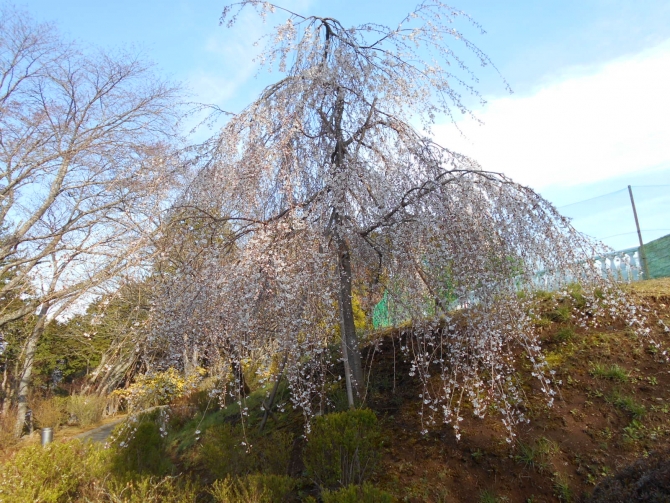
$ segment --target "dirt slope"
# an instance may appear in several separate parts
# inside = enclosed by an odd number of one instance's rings
[[[542,343],[550,364],[563,382],[558,400],[553,408],[547,408],[543,397],[534,392],[528,368],[519,368],[519,375],[527,381],[529,424],[517,430],[519,440],[513,450],[506,443],[500,422],[496,418],[478,419],[467,416],[461,426],[462,439],[457,442],[449,425],[432,431],[426,436],[420,436],[418,385],[409,379],[403,363],[393,358],[393,342],[388,336],[383,340],[381,353],[376,354],[369,403],[383,421],[387,448],[380,485],[390,489],[404,501],[425,502],[547,502],[584,500],[601,480],[651,452],[670,447],[670,365],[649,339],[637,336],[621,322],[587,330],[575,327],[572,321],[549,316],[542,319]],[[670,327],[670,279],[647,281],[631,287],[632,293],[653,324],[651,337],[670,349],[670,336],[659,321]]]

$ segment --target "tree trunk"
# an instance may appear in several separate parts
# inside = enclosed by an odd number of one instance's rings
[[[9,391],[8,380],[8,368],[9,363],[7,359],[5,359],[3,374],[3,380],[2,384],[1,391],[3,398],[2,403],[2,407],[0,412],[0,416],[6,417],[7,413],[9,409],[11,399],[11,395]]]
[[[188,353],[189,348],[188,347],[188,336],[185,332],[183,335],[183,344],[184,344],[182,353],[183,364],[183,368],[184,376],[187,377],[194,371],[191,364],[191,360]]]
[[[22,365],[21,373],[18,381],[17,400],[17,415],[14,433],[17,438],[21,436],[25,422],[25,419],[28,406],[27,400],[37,344],[44,331],[46,320],[46,316],[49,308],[49,304],[43,304],[41,308],[35,325],[26,343]]]
[[[364,380],[360,350],[355,327],[352,300],[352,278],[349,248],[345,240],[336,234],[336,243],[337,241],[339,284],[338,301],[340,312],[340,326],[342,349],[342,354],[344,365],[348,399],[350,408],[354,408],[360,404],[364,395],[363,390]]]
[[[264,412],[262,421],[258,430],[262,432],[269,417],[272,412],[271,411],[274,404],[281,379],[289,356],[285,353],[284,357],[282,361],[281,365],[276,377],[274,385],[267,404],[263,400]]]
[[[342,233],[343,225],[343,217],[335,208],[332,215],[333,235],[337,247],[339,284],[338,301],[340,312],[340,326],[341,332],[342,354],[345,370],[348,400],[350,408],[354,408],[360,404],[363,398],[364,381],[360,351],[355,328],[352,300],[352,284],[351,261],[348,243]],[[345,106],[344,91],[338,86],[337,96],[332,118],[332,127],[335,134],[335,146],[331,159],[337,171],[346,171],[346,143],[343,136],[342,124]],[[346,208],[346,190],[343,186],[338,198],[342,208]]]
[[[188,335],[183,336],[184,341],[183,356],[183,367],[184,375],[187,377],[191,375],[195,372],[198,367],[199,359],[199,355],[198,351],[197,346],[194,345],[192,349],[192,356],[189,356],[188,339]]]

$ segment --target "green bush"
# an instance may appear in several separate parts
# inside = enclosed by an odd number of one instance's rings
[[[112,503],[193,503],[202,488],[190,481],[179,478],[142,476],[126,471],[121,474],[115,473],[116,453],[113,449],[104,449],[101,445],[74,440],[69,442],[55,442],[44,448],[39,445],[31,445],[19,451],[0,468],[0,502],[28,502],[53,503],[106,501]]]
[[[96,445],[75,440],[64,443],[53,443],[44,448],[39,445],[33,445],[21,450],[0,468],[0,501],[23,502],[58,503],[74,500],[83,493],[94,493],[96,489],[96,481],[102,480],[108,474],[110,453]]]
[[[321,488],[330,488],[345,487],[351,484],[361,484],[374,473],[380,459],[381,437],[378,423],[375,415],[371,410],[363,409],[330,414],[316,418],[304,452],[304,462],[309,475]]]
[[[195,503],[201,488],[192,482],[170,477],[161,478],[155,477],[146,477],[126,482],[120,482],[113,480],[108,483],[106,489],[105,500],[114,503]]]
[[[75,418],[76,422],[82,426],[89,426],[100,422],[103,416],[106,404],[106,398],[94,395],[73,395],[68,398],[66,408],[68,413]]]
[[[582,286],[578,283],[573,283],[567,286],[567,291],[572,299],[575,306],[579,309],[583,309],[588,303],[583,291]]]
[[[295,487],[295,481],[288,476],[261,474],[255,474],[238,478],[229,476],[224,479],[215,481],[212,485],[210,492],[215,501],[223,503],[278,503],[290,501],[291,494]]]
[[[268,474],[283,475],[287,473],[291,455],[292,437],[286,432],[274,432],[261,436],[255,436],[250,433],[245,437],[239,427],[235,427],[228,424],[221,424],[208,429],[204,434],[198,456],[199,460],[214,477],[222,479],[230,475],[235,476],[241,476],[256,472],[262,472]]]
[[[171,473],[173,466],[166,453],[166,441],[155,419],[157,414],[153,413],[139,418],[132,418],[118,427],[112,434],[113,460],[113,467],[116,473],[129,475],[138,474],[163,475]]]
[[[392,495],[375,487],[368,483],[365,483],[361,486],[352,485],[333,492],[325,490],[322,494],[322,499],[323,503],[391,503],[395,500]]]
[[[522,464],[527,468],[531,468],[543,473],[549,466],[550,457],[559,451],[558,445],[554,442],[545,438],[541,438],[533,443],[527,443],[520,441],[517,444],[517,454],[513,457],[518,463]]]
[[[198,458],[202,464],[210,473],[213,477],[223,479],[230,475],[243,475],[251,472],[250,461],[250,456],[247,455],[245,447],[241,445],[241,432],[229,424],[221,424],[206,430],[202,437],[202,444],[198,453]]]

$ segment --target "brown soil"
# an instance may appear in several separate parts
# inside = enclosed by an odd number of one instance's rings
[[[546,400],[528,385],[525,390],[529,398],[526,411],[531,423],[517,429],[517,443],[512,447],[506,442],[502,425],[498,418],[490,416],[483,420],[466,416],[461,428],[462,439],[457,442],[450,426],[434,429],[424,436],[420,434],[418,383],[408,377],[408,368],[401,358],[394,358],[393,341],[388,335],[382,340],[381,351],[375,354],[368,403],[382,420],[386,441],[386,450],[380,485],[407,502],[534,502],[579,501],[586,499],[598,482],[651,452],[670,447],[670,365],[646,338],[638,337],[621,322],[594,329],[577,329],[568,323],[551,323],[542,328],[542,344],[551,366],[563,382],[558,399],[552,408],[546,407]],[[645,308],[653,326],[651,335],[666,348],[670,347],[670,337],[658,320],[670,325],[670,280],[655,280],[633,285],[633,294]],[[599,375],[593,368],[599,364],[608,370],[614,364],[625,371],[618,379]],[[556,334],[568,326],[575,331],[567,341]],[[518,373],[530,383],[529,369],[522,366]]]

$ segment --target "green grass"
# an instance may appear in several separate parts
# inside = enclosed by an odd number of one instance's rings
[[[562,305],[551,311],[545,314],[545,316],[552,321],[558,323],[564,323],[570,320],[572,315],[571,311],[571,307],[567,305]]]
[[[629,374],[625,369],[616,364],[607,365],[600,363],[591,364],[590,374],[594,377],[604,379],[614,380],[620,382],[629,382]]]
[[[573,339],[575,335],[575,330],[571,327],[563,327],[555,334],[554,339],[559,342],[565,342],[569,341]]]
[[[572,283],[574,284],[568,285],[567,289],[568,293],[572,299],[575,306],[579,309],[583,309],[587,305],[587,301],[583,294],[582,286],[578,283]]]
[[[509,500],[505,497],[498,497],[493,491],[489,490],[483,490],[479,496],[479,503],[501,503]]]
[[[569,503],[573,500],[572,491],[569,485],[567,480],[564,475],[557,473],[554,476],[554,491],[559,500],[563,502]]]
[[[620,409],[630,414],[635,418],[639,418],[645,414],[646,410],[644,406],[636,402],[633,397],[624,395],[622,395],[619,391],[615,390],[605,399],[610,403]]]
[[[519,463],[522,464],[527,468],[531,468],[541,472],[545,470],[548,466],[549,456],[554,453],[558,452],[558,446],[553,442],[545,438],[542,438],[533,443],[526,443],[519,441],[517,445],[518,452],[514,459]]]
[[[171,432],[168,437],[168,443],[176,453],[182,453],[191,449],[199,438],[211,427],[225,423],[235,424],[240,421],[241,408],[246,409],[244,420],[246,427],[257,430],[264,414],[262,406],[273,384],[269,383],[264,387],[256,390],[248,395],[241,404],[234,400],[222,409],[214,412],[198,413],[182,427],[175,432]],[[289,395],[288,387],[285,380],[280,383],[273,408],[273,416],[268,420],[264,432],[270,432],[279,425],[285,425],[292,422],[289,417],[293,411],[290,404],[286,405]],[[279,409],[277,408],[279,404],[286,404]]]

